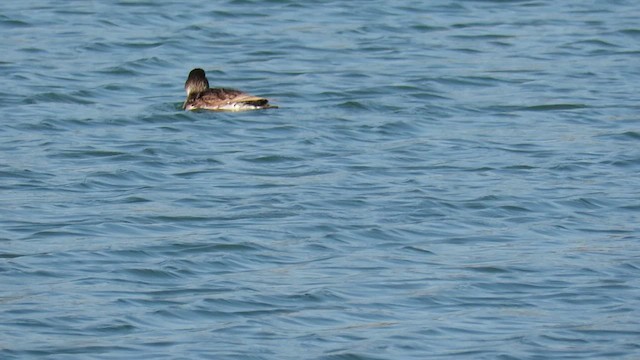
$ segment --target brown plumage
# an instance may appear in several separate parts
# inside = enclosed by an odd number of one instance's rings
[[[184,110],[204,109],[222,111],[240,111],[261,109],[274,108],[278,107],[269,104],[267,99],[251,95],[238,90],[221,88],[210,88],[204,70],[197,68],[191,71],[185,84],[185,89],[187,97],[183,105]]]

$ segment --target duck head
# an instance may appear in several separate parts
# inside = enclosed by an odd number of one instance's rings
[[[192,70],[189,74],[184,87],[186,92],[188,96],[202,92],[209,89],[209,84],[205,74],[205,70],[198,68]]]

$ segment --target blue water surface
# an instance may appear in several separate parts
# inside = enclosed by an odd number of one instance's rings
[[[213,1],[22,1],[0,4],[0,272],[0,359],[83,359],[640,359],[640,7],[636,1],[526,0],[347,1],[239,0]],[[206,70],[212,85],[236,88],[269,98],[278,110],[232,113],[181,110],[187,73],[196,66]]]

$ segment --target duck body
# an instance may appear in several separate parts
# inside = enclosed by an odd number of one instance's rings
[[[191,71],[185,84],[185,89],[187,97],[183,105],[183,110],[190,110],[203,109],[217,111],[242,111],[274,108],[278,107],[270,104],[268,99],[248,94],[239,90],[223,88],[210,88],[204,70],[196,68]]]

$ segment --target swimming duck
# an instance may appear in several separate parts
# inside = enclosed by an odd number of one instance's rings
[[[191,71],[185,84],[185,89],[187,97],[183,105],[183,110],[189,110],[202,109],[224,111],[240,111],[261,109],[274,108],[278,107],[269,104],[267,99],[251,95],[238,90],[222,88],[210,88],[204,69],[196,68]]]

